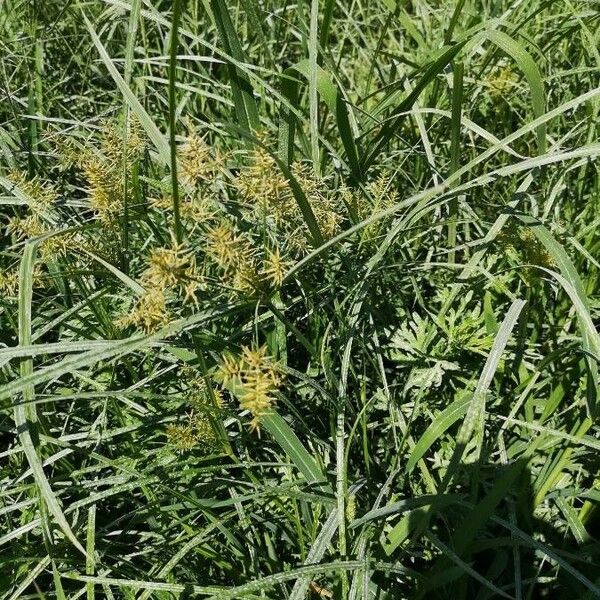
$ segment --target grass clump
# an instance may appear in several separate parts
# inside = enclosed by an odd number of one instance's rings
[[[192,2],[91,1],[26,3],[9,0],[0,16],[4,102],[0,107],[0,431],[0,595],[4,598],[290,598],[378,599],[594,598],[600,596],[598,528],[599,275],[598,250],[598,12],[590,2],[429,1],[360,3]]]

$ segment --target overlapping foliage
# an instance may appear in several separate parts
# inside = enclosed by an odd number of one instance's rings
[[[0,9],[3,101],[1,114],[0,389],[0,592],[3,598],[351,598],[598,598],[598,355],[598,143],[600,5],[592,1],[474,2],[470,0],[345,2],[103,0],[30,2],[7,0]]]

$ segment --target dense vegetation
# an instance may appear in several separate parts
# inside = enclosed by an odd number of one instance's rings
[[[0,593],[2,599],[334,598],[344,600],[538,598],[579,599],[600,597],[599,371],[599,213],[600,4],[593,0],[285,0],[5,0],[0,5],[0,211]]]

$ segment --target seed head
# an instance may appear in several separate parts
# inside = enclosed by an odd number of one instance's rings
[[[172,424],[167,427],[165,432],[170,443],[177,447],[179,451],[184,452],[192,450],[196,445],[198,440],[192,426],[189,424],[184,425],[176,424]]]
[[[195,185],[208,180],[213,177],[219,167],[220,161],[212,156],[211,150],[202,137],[195,133],[191,133],[179,150],[179,157],[180,171],[183,181],[191,185]]]
[[[50,210],[54,205],[58,198],[58,192],[50,183],[41,181],[38,177],[28,178],[24,172],[16,171],[9,174],[8,178],[22,193],[28,197],[28,208],[35,214],[40,215]]]
[[[263,148],[259,148],[252,153],[250,166],[243,170],[238,176],[234,183],[241,195],[262,216],[272,217],[277,223],[294,212],[294,202],[290,192],[287,180],[280,171],[274,158]]]
[[[276,401],[276,394],[281,384],[281,380],[277,364],[269,357],[266,346],[253,347],[243,347],[241,357],[235,359],[230,356],[224,356],[220,370],[228,384],[233,384],[240,402],[240,406],[243,410],[247,410],[252,414],[251,429],[259,428],[261,418],[269,411]]]
[[[119,320],[118,324],[123,327],[131,325],[138,327],[148,333],[155,331],[168,323],[169,319],[165,298],[163,291],[159,289],[149,290],[140,297],[129,314]]]
[[[517,77],[510,66],[505,66],[497,70],[487,78],[487,82],[490,87],[490,93],[496,97],[504,96],[508,92],[517,84]]]
[[[282,285],[286,272],[290,264],[283,260],[278,248],[274,250],[267,250],[267,258],[265,261],[265,266],[264,273],[274,288],[278,288]]]
[[[90,153],[83,162],[82,168],[88,184],[87,191],[90,205],[103,224],[107,226],[113,225],[117,217],[122,213],[124,204],[124,190],[122,176],[108,160],[94,154]]]

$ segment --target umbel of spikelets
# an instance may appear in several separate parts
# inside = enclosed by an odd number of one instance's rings
[[[267,346],[244,346],[240,356],[224,355],[219,370],[223,384],[233,390],[239,400],[241,409],[246,410],[253,416],[250,425],[253,430],[259,428],[261,419],[274,405],[276,401],[276,395],[280,388],[282,381],[279,365],[269,356]]]

